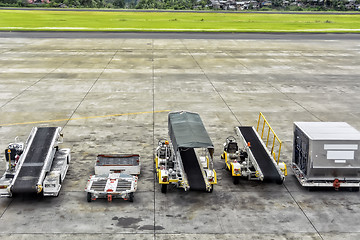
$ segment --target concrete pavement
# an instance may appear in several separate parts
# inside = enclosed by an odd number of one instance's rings
[[[360,44],[358,40],[316,39],[309,40],[255,39],[231,40],[221,39],[87,38],[0,38],[0,149],[4,149],[16,136],[25,141],[32,127],[44,124],[63,127],[64,146],[72,149],[72,161],[59,197],[39,200],[26,198],[0,199],[0,239],[48,238],[71,239],[263,239],[359,239],[360,235],[358,221],[360,217],[360,196],[358,192],[334,191],[310,192],[300,186],[290,170],[283,185],[242,180],[239,185],[233,186],[231,176],[224,169],[220,156],[224,139],[234,134],[233,127],[239,125],[255,125],[260,110],[264,114],[284,144],[281,159],[290,165],[292,152],[292,125],[294,121],[346,121],[360,131]],[[153,174],[153,153],[159,139],[167,136],[167,115],[168,111],[184,110],[199,112],[215,147],[215,166],[219,183],[212,194],[170,189],[166,195],[162,194]],[[117,200],[110,203],[102,199],[88,204],[84,190],[88,177],[92,172],[97,153],[139,153],[142,158],[142,170],[134,203]],[[0,161],[1,173],[6,168],[3,156]]]

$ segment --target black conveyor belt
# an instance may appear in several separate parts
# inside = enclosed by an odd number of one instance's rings
[[[250,142],[251,146],[250,149],[262,172],[264,176],[264,181],[273,181],[280,182],[282,181],[281,176],[276,168],[276,167],[267,152],[264,148],[264,146],[260,141],[253,127],[246,127],[248,126],[242,127],[242,126],[238,128],[245,139],[246,142]]]
[[[199,165],[195,152],[193,148],[187,148],[186,150],[182,149],[180,149],[180,153],[185,172],[187,176],[189,185],[190,185],[190,190],[204,191],[206,190],[206,186],[205,181],[203,177],[203,174]]]
[[[24,162],[20,170],[18,175],[12,188],[12,193],[37,193],[36,185],[39,179],[42,170],[43,170],[47,154],[51,151],[51,147],[52,141],[56,132],[57,127],[44,127],[42,128],[38,128],[33,140],[25,157]]]

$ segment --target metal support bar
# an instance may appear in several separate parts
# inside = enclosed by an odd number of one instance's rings
[[[11,151],[9,148],[8,150],[7,153],[8,151],[9,164],[8,169],[11,170]]]

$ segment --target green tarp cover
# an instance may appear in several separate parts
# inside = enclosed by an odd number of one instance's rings
[[[179,112],[175,112],[169,113],[168,117],[168,121],[169,135],[175,150],[182,148],[209,148],[213,149],[214,147],[210,138],[199,115],[200,114],[183,111]]]

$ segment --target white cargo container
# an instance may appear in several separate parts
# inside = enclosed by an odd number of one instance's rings
[[[341,187],[347,187],[357,191],[359,190],[360,174],[360,152],[359,148],[360,142],[360,132],[345,122],[294,122],[294,138],[293,147],[292,168],[301,185],[305,187],[333,187],[338,190]]]

